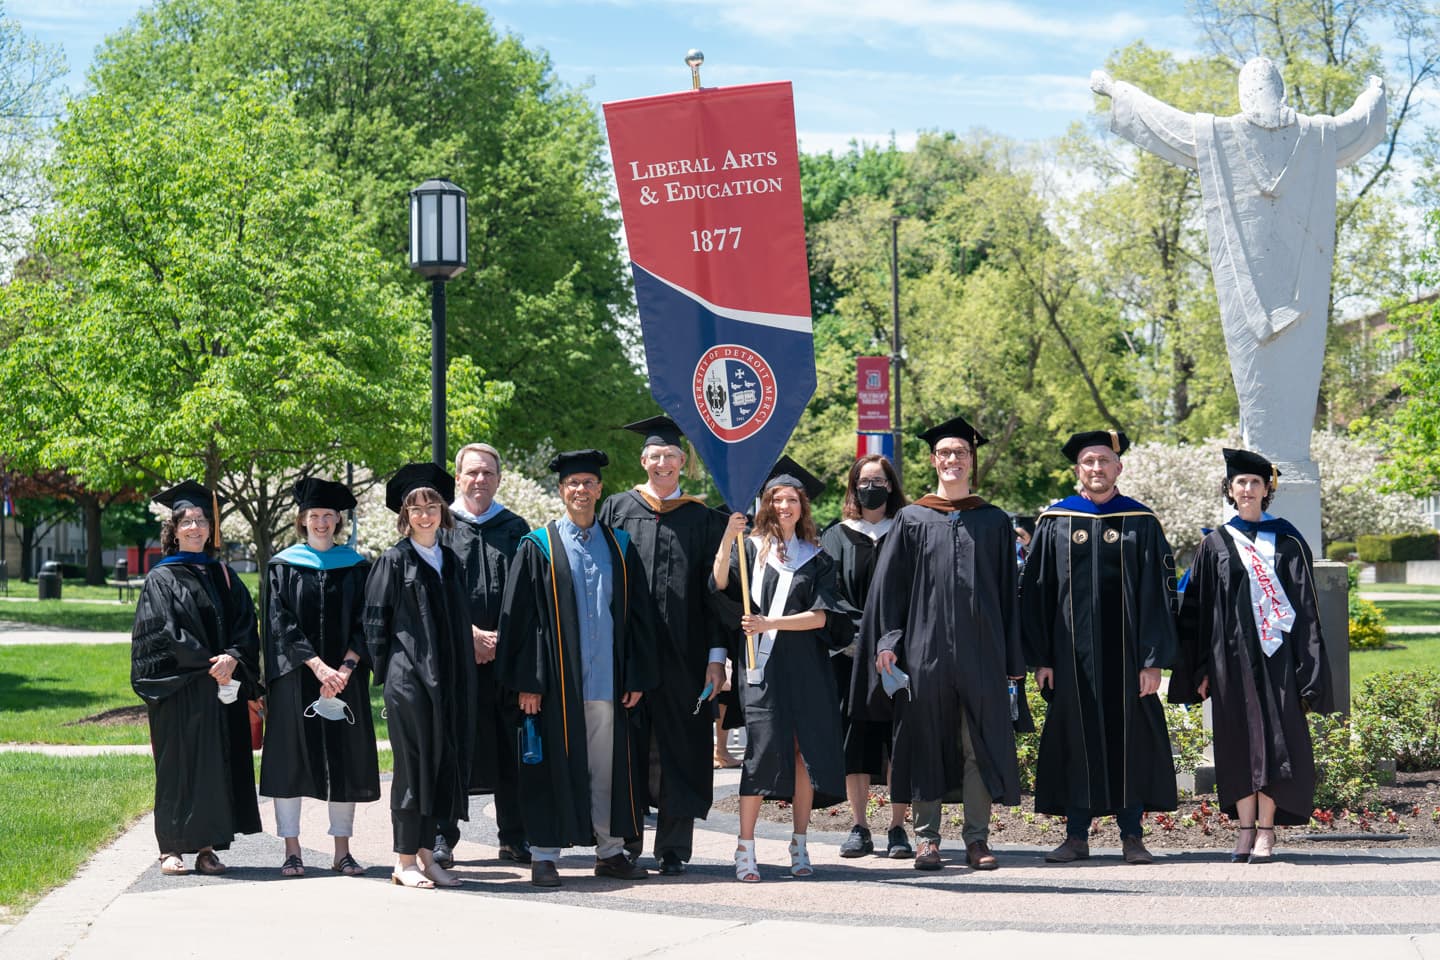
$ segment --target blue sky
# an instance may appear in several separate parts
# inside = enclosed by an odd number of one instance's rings
[[[981,128],[1023,140],[1057,136],[1092,107],[1087,75],[1113,50],[1137,39],[1184,54],[1193,51],[1198,36],[1180,0],[1089,0],[1084,4],[1049,0],[548,0],[490,0],[484,5],[499,27],[548,52],[562,81],[585,88],[596,103],[687,88],[690,76],[682,61],[688,47],[701,47],[708,58],[701,75],[706,87],[787,79],[795,84],[798,129],[803,150],[842,149],[851,138],[884,142],[893,132],[903,147],[910,144],[918,130]],[[62,45],[72,69],[70,86],[78,91],[96,45],[148,4],[131,0],[7,0],[3,8],[36,39]]]

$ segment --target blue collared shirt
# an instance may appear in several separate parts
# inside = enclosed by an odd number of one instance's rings
[[[615,697],[613,644],[614,626],[610,607],[614,586],[611,558],[605,536],[597,523],[583,530],[565,516],[556,522],[571,570],[579,626],[583,700],[613,701]]]

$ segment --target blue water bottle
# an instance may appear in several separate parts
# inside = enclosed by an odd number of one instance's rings
[[[1018,688],[1017,682],[1012,679],[1008,681],[1009,709],[1010,718],[1012,722],[1017,721],[1019,717]]]
[[[537,765],[543,762],[543,750],[542,741],[536,725],[534,716],[525,716],[524,721],[522,739],[522,762],[527,765]]]

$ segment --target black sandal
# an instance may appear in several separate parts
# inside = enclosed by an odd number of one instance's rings
[[[355,860],[351,854],[347,853],[342,857],[331,865],[333,870],[346,876],[362,876],[365,872],[363,867]]]
[[[1242,853],[1237,850],[1231,853],[1230,858],[1230,862],[1235,863],[1244,863],[1249,861],[1251,853],[1249,849]],[[1238,832],[1249,831],[1253,833],[1256,828],[1254,824],[1247,826],[1242,824],[1236,828]],[[1253,851],[1254,841],[1253,836],[1251,842],[1251,848]],[[1237,848],[1240,839],[1237,836]]]
[[[305,873],[305,869],[302,859],[299,855],[290,855],[285,858],[280,869],[280,875],[285,878],[290,878],[303,877]]]

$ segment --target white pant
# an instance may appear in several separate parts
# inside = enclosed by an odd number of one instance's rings
[[[302,798],[274,798],[274,803],[278,837],[285,838],[298,838],[299,834]],[[330,826],[328,833],[333,837],[351,837],[353,833],[355,802],[328,802]]]
[[[624,852],[624,841],[609,833],[612,792],[614,713],[615,703],[609,700],[584,702],[584,708],[592,826],[597,841],[596,852],[597,859],[604,859]],[[560,848],[531,847],[532,859],[553,862],[559,859]]]

